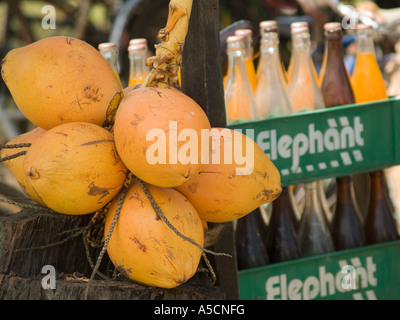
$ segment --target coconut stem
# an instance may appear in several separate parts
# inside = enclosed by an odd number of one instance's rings
[[[178,72],[181,65],[183,48],[187,32],[192,8],[193,0],[171,0],[169,4],[169,13],[166,27],[160,30],[158,36],[162,41],[161,43],[156,45],[156,56],[149,58],[147,62],[148,65],[153,67],[151,71],[143,82],[142,87],[166,87],[171,86],[178,87]]]
[[[19,152],[15,154],[9,156],[3,157],[5,158],[0,158],[0,162],[3,162],[11,160],[17,158],[17,157],[25,155],[28,152],[26,151],[22,151],[20,152]]]
[[[164,221],[171,230],[175,232],[178,236],[199,248],[202,252],[211,254],[217,256],[223,256],[232,257],[231,255],[224,253],[217,253],[210,250],[204,248],[193,240],[191,238],[187,237],[178,231],[171,223],[166,217],[150,193],[145,184],[141,179],[137,178],[141,187],[151,204],[156,213],[160,219]]]
[[[114,216],[112,222],[103,246],[101,251],[97,259],[96,264],[93,270],[90,278],[85,289],[84,298],[84,300],[87,300],[87,296],[89,291],[89,287],[91,282],[94,278],[94,277],[97,273],[104,255],[106,251],[113,231],[119,216],[126,194],[126,188],[127,187],[123,186]]]

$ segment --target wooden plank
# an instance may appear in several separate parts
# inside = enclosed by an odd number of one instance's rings
[[[187,36],[183,52],[182,71],[182,91],[196,101],[203,109],[209,118],[212,127],[226,127],[226,119],[224,101],[224,91],[222,77],[221,57],[219,33],[220,29],[219,0],[198,0],[193,3],[192,12]],[[217,252],[229,253],[233,258],[223,257],[209,257],[215,269],[218,281],[217,284],[226,295],[227,299],[239,299],[238,277],[234,239],[234,234],[233,223],[226,223],[222,234],[212,249]]]

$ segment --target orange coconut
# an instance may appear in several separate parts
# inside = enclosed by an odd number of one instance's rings
[[[72,122],[58,126],[47,131],[29,148],[24,161],[24,171],[28,181],[34,192],[47,207],[59,213],[74,215],[88,214],[100,209],[111,200],[120,190],[126,177],[127,169],[118,156],[112,134],[101,127],[90,123]]]
[[[151,286],[166,288],[173,288],[185,282],[195,274],[201,257],[201,250],[196,246],[178,236],[165,222],[158,217],[147,197],[135,178],[128,189],[117,221],[107,248],[108,255],[115,266],[118,270],[132,280]],[[184,196],[172,188],[159,187],[146,184],[148,190],[161,209],[167,219],[180,233],[202,246],[204,241],[204,231],[202,223],[195,209]],[[119,197],[117,196],[111,204],[105,222],[105,236],[107,235],[114,217]]]
[[[131,91],[124,98],[119,106],[115,119],[114,130],[115,140],[118,152],[121,158],[130,171],[140,179],[157,186],[170,187],[181,185],[200,170],[202,157],[208,154],[208,150],[202,150],[200,141],[202,129],[210,129],[210,124],[206,115],[199,105],[189,97],[178,90],[173,88],[140,88]]]
[[[45,129],[49,129],[60,124],[77,121],[88,122],[101,125],[105,122],[107,114],[118,105],[122,94],[122,87],[114,72],[99,51],[84,41],[75,38],[63,36],[47,37],[26,46],[11,50],[2,61],[1,72],[3,78],[21,112],[34,124]]]
[[[184,184],[176,188],[193,204],[201,218],[210,222],[226,222],[241,218],[260,206],[277,198],[281,191],[281,184],[279,171],[259,146],[250,138],[240,133],[229,129],[213,128],[210,133],[212,141],[212,152],[209,159],[209,164],[204,164],[201,171]]]
[[[12,173],[18,183],[23,191],[33,200],[43,205],[40,199],[33,191],[28,181],[23,169],[23,165],[25,157],[25,154],[11,160],[7,160],[3,162],[8,168]],[[10,140],[6,145],[22,144],[27,143],[31,144],[41,137],[41,135],[46,131],[43,129],[38,127],[28,132],[23,134],[22,134]],[[0,157],[3,158],[13,155],[20,152],[27,151],[30,147],[23,147],[21,148],[3,148],[0,153]]]

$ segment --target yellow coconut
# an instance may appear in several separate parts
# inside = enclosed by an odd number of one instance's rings
[[[4,161],[4,163],[12,173],[21,188],[30,198],[38,203],[43,205],[40,199],[33,191],[27,180],[26,176],[23,169],[23,165],[25,157],[25,155],[21,155],[16,158]],[[41,137],[44,132],[47,132],[43,129],[38,127],[28,132],[23,134],[22,134],[10,140],[6,145],[11,145],[29,143],[31,144]],[[27,151],[30,147],[23,147],[21,148],[3,148],[0,153],[0,158],[5,158],[16,154],[17,153]]]
[[[111,200],[120,190],[125,180],[127,169],[118,156],[112,134],[101,127],[90,123],[73,122],[58,126],[45,132],[29,149],[24,160],[24,169],[28,182],[35,193],[48,208],[60,213],[74,215],[88,214],[100,209]]]
[[[259,146],[250,138],[240,133],[229,129],[213,128],[210,133],[212,140],[212,152],[209,159],[209,164],[204,164],[201,171],[184,184],[176,188],[193,204],[201,218],[210,222],[226,222],[241,218],[260,206],[277,198],[281,191],[281,184],[279,171]]]
[[[170,88],[138,88],[130,91],[124,98],[119,106],[115,119],[114,132],[117,149],[123,161],[130,171],[139,178],[156,186],[171,187],[181,185],[201,169],[201,158],[208,154],[208,150],[202,150],[200,141],[202,129],[210,129],[210,124],[206,115],[199,105],[192,99],[176,89]]]
[[[88,122],[101,125],[105,122],[108,113],[117,106],[122,96],[122,88],[120,82],[103,56],[93,47],[87,43],[78,39],[64,36],[56,36],[43,39],[23,47],[11,50],[2,61],[1,72],[3,78],[21,112],[34,124],[45,129],[49,129],[65,122]]]
[[[158,217],[145,194],[135,178],[127,191],[125,200],[107,248],[108,255],[115,266],[118,270],[132,280],[151,286],[166,288],[173,288],[185,282],[195,274],[201,257],[201,250],[196,246],[181,238],[169,228],[165,222]],[[204,230],[201,220],[190,202],[181,194],[172,188],[159,187],[146,184],[147,188],[171,224],[182,234],[203,246],[204,236]],[[105,236],[107,235],[114,217],[119,197],[116,197],[113,201],[107,215],[105,223]]]

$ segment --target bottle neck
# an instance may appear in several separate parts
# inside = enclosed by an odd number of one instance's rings
[[[144,77],[144,76],[146,72],[146,50],[144,49],[137,49],[139,50],[134,50],[129,52],[130,68],[130,77],[133,78],[140,77]]]
[[[264,32],[262,36],[260,47],[261,55],[268,55],[268,56],[272,55],[280,57],[279,56],[279,37],[277,32]]]
[[[245,52],[244,48],[228,48],[228,71],[227,75],[229,79],[230,78],[236,76],[239,72],[240,74],[245,73]]]
[[[351,177],[347,176],[348,177],[340,177],[336,178],[336,182],[338,187],[338,201],[340,201],[343,203],[350,202],[352,201],[351,196]]]
[[[316,181],[305,184],[305,212],[309,211],[311,210],[306,210],[313,207],[316,209],[320,209],[319,205],[318,204],[317,183],[317,182],[314,182]],[[321,213],[321,212],[322,211],[318,210],[317,211]]]
[[[108,49],[100,50],[100,52],[107,61],[114,71],[117,71],[117,57],[116,50],[112,48],[110,48]]]
[[[384,191],[383,176],[383,172],[381,171],[370,172],[371,186],[371,197],[375,198],[376,199],[383,199],[384,197]]]
[[[357,53],[360,53],[364,54],[366,53],[375,55],[375,50],[373,38],[372,29],[367,29],[365,30],[359,30],[357,33]]]

